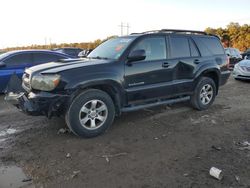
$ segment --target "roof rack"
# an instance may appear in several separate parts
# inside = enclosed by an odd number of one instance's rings
[[[170,29],[162,29],[160,30],[153,30],[140,33],[132,33],[132,35],[135,34],[143,34],[158,33],[174,33],[189,34],[195,34],[204,35],[208,35],[207,33],[202,31],[186,30]]]

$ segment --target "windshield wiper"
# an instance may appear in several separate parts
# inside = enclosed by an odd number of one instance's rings
[[[87,58],[94,59],[100,59],[107,60],[111,58],[97,56],[95,57],[89,57]]]

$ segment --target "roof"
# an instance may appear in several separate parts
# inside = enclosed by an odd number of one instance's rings
[[[203,31],[188,30],[174,29],[163,29],[159,30],[153,30],[140,33],[133,33],[130,35],[137,35],[152,34],[163,34],[161,33],[168,34],[179,34],[194,35],[212,36],[219,38],[217,35],[215,35],[209,34]]]
[[[70,56],[64,53],[59,52],[50,50],[38,49],[31,49],[29,50],[16,50],[7,52],[5,52],[9,54],[22,53],[26,53],[37,52],[41,52],[55,54],[60,54],[66,56]]]

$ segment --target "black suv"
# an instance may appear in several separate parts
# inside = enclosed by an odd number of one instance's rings
[[[86,59],[72,60],[68,60],[35,66],[26,70],[23,79],[23,88],[27,91],[21,94],[12,96],[9,100],[17,100],[16,106],[28,114],[33,115],[45,115],[49,117],[54,115],[65,116],[66,122],[72,132],[79,136],[86,137],[94,137],[104,132],[113,122],[115,116],[122,113],[165,104],[170,104],[185,101],[190,101],[192,106],[199,110],[205,110],[212,104],[218,92],[219,86],[225,84],[230,75],[228,68],[228,64],[227,57],[218,37],[197,31],[175,30],[165,30],[153,31],[133,34],[108,40],[91,52]]]

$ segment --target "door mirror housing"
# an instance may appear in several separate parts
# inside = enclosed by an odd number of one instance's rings
[[[146,54],[145,50],[141,49],[140,50],[136,50],[131,52],[128,57],[128,62],[138,61],[145,60],[146,58]]]
[[[2,62],[0,62],[0,68],[3,67],[7,66],[6,65],[6,63]]]

